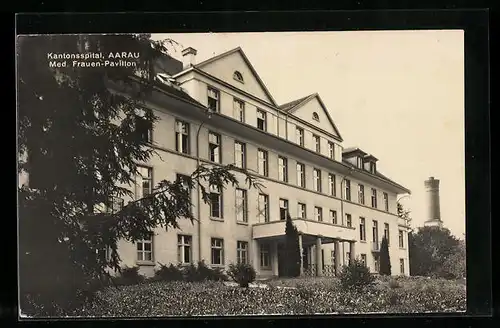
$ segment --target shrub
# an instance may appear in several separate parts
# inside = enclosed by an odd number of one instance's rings
[[[395,279],[391,279],[389,282],[389,286],[391,289],[400,288],[401,286],[401,284]]]
[[[390,256],[388,246],[388,242],[385,236],[384,236],[381,243],[380,256],[380,274],[383,275],[390,276],[391,274],[391,269]]]
[[[231,263],[229,266],[228,274],[234,281],[238,283],[240,287],[248,287],[250,283],[254,281],[256,277],[256,272],[254,268],[250,264],[242,263],[235,264]]]
[[[224,281],[228,279],[221,268],[215,268],[213,269],[207,266],[204,261],[200,261],[196,264],[191,264],[183,269],[184,279],[189,282],[197,282],[209,280],[210,281]]]
[[[138,266],[132,267],[127,267],[126,265],[126,267],[122,269],[120,274],[118,277],[114,278],[114,283],[117,285],[135,285],[141,283],[145,280],[145,277],[139,273],[139,268]]]
[[[341,285],[345,288],[353,288],[358,289],[370,286],[374,283],[375,279],[373,275],[369,271],[369,270],[363,262],[358,259],[353,260],[348,266],[344,266],[341,271],[340,276]]]
[[[160,265],[160,269],[156,270],[155,273],[155,280],[172,281],[180,281],[184,279],[182,268],[179,266],[181,265],[175,266],[172,263],[168,266],[161,264]]]

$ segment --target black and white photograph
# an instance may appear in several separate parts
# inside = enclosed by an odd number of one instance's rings
[[[397,30],[290,32],[86,34],[25,34],[16,37],[16,81],[17,85],[19,314],[21,318],[128,318],[222,316],[460,313],[466,312],[465,115],[464,30]]]

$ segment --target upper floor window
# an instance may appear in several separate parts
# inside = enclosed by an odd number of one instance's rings
[[[358,196],[358,202],[361,204],[365,204],[364,186],[365,185],[360,184],[357,186],[359,187]]]
[[[351,200],[351,181],[347,179],[345,179],[345,193],[344,198],[349,201]]]
[[[302,128],[298,127],[296,127],[296,143],[303,147],[304,145],[304,130]]]
[[[375,188],[373,188],[371,189],[372,193],[371,200],[371,205],[373,208],[377,208],[377,192]]]
[[[313,112],[312,116],[313,120],[320,122],[319,121],[319,116],[317,112]]]
[[[176,151],[186,154],[189,154],[189,125],[188,123],[177,120],[176,123],[176,129],[175,133],[176,141]]]
[[[280,211],[280,220],[285,220],[287,219],[288,211],[288,200],[284,199],[280,199],[279,201]]]
[[[279,180],[285,182],[287,182],[288,181],[287,158],[280,156],[278,158],[279,173]]]
[[[214,112],[220,112],[220,92],[217,90],[209,87],[208,90],[208,108]]]
[[[135,191],[136,199],[140,199],[147,196],[151,194],[153,190],[152,175],[152,168],[139,166],[138,169],[138,174],[136,177],[136,189]]]
[[[243,101],[236,99],[234,99],[233,104],[234,116],[238,121],[243,122],[245,121],[245,104]]]
[[[181,174],[177,174],[176,177],[176,181],[181,183],[185,193],[186,193],[186,196],[190,198],[188,199],[191,199],[191,189],[189,183],[189,181],[190,177],[186,175]],[[189,211],[191,211],[191,207],[190,206]]]
[[[269,222],[269,196],[264,194],[259,194],[258,199],[258,212],[259,222]]]
[[[371,173],[374,174],[376,173],[376,164],[374,162],[370,162],[369,168]]]
[[[384,203],[385,211],[389,211],[389,206],[388,193],[384,192],[383,195],[384,199]]]
[[[356,156],[357,166],[359,168],[363,168],[363,160],[362,158],[358,156],[357,158]]]
[[[360,240],[362,241],[366,241],[366,227],[365,218],[361,217],[360,218],[359,228]]]
[[[322,222],[323,220],[323,215],[322,208],[320,207],[315,207],[315,218],[318,222]]]
[[[336,177],[335,175],[330,173],[328,176],[328,178],[329,194],[332,196],[336,196]]]
[[[218,134],[211,132],[209,132],[209,157],[212,162],[220,163],[221,161],[221,136]]]
[[[233,75],[233,78],[238,81],[242,83],[244,83],[243,75],[239,71],[235,71]]]
[[[300,188],[301,187],[305,188],[305,165],[301,163],[297,163],[296,167],[297,171],[297,184]]]
[[[246,166],[246,146],[243,142],[235,141],[235,166],[239,168],[245,168]]]
[[[313,187],[315,191],[320,192],[321,192],[321,171],[318,169],[313,169]]]
[[[151,143],[152,141],[152,137],[153,125],[151,121],[149,121],[142,117],[138,115],[136,115],[135,126],[135,130],[139,137],[141,141],[147,143]]]
[[[258,173],[264,176],[268,176],[268,152],[264,150],[260,149],[258,151]]]
[[[389,225],[388,223],[384,223],[384,236],[386,239],[389,247],[390,245],[390,240],[389,236],[390,238],[389,231]]]
[[[345,215],[346,223],[345,221],[346,226],[352,228],[352,218],[351,214],[346,213]]]
[[[335,147],[334,143],[330,142],[328,142],[329,152],[329,156],[331,159],[335,159]]]
[[[399,242],[399,246],[400,248],[404,248],[404,234],[403,230],[399,230],[399,234],[398,236]]]
[[[330,210],[330,219],[332,224],[337,224],[337,212],[334,210]]]
[[[267,114],[265,111],[257,109],[257,128],[263,131],[266,131],[267,129]]]
[[[298,217],[304,219],[306,218],[306,204],[302,203],[298,203]]]
[[[373,220],[372,225],[373,223],[372,230],[372,238],[374,243],[378,243],[378,222],[375,220]]]
[[[320,153],[321,149],[320,144],[320,137],[318,135],[314,135],[313,133],[314,147],[316,148],[314,148],[316,152]]]
[[[248,222],[247,207],[247,191],[242,189],[236,188],[236,202],[235,206],[236,216],[238,222]]]
[[[216,218],[221,218],[223,217],[222,210],[223,209],[222,204],[222,196],[221,192],[217,186],[210,186],[210,192],[209,196],[210,202],[210,213],[211,217]]]

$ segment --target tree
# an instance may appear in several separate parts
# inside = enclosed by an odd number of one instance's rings
[[[409,253],[410,271],[411,275],[420,276],[434,276],[439,275],[444,262],[455,252],[456,248],[459,244],[459,240],[452,235],[449,230],[445,228],[429,227],[420,227],[416,233],[414,232],[409,235]]]
[[[289,277],[298,277],[300,274],[300,262],[301,252],[299,242],[299,236],[298,231],[296,227],[293,223],[289,213],[287,215],[285,230],[286,243],[285,250],[286,258],[285,263],[285,275]]]
[[[388,242],[385,236],[382,239],[381,243],[380,256],[380,274],[383,275],[391,275],[391,269],[390,256],[388,246]]]
[[[155,80],[156,70],[155,62],[173,41],[152,41],[149,35],[84,35],[22,36],[17,39],[18,107],[18,171],[20,175],[28,174],[28,183],[18,188],[20,307],[25,315],[60,315],[77,307],[88,299],[99,286],[93,283],[108,276],[107,268],[120,271],[120,258],[117,252],[117,241],[123,239],[133,242],[144,238],[155,228],[176,229],[180,218],[194,220],[191,209],[191,201],[182,181],[159,181],[152,193],[140,199],[135,199],[118,209],[113,206],[115,199],[133,199],[132,187],[139,172],[137,163],[146,163],[158,154],[151,146],[151,141],[144,137],[144,126],[153,128],[158,119],[152,110],[144,105],[154,87],[164,88],[163,84]],[[210,201],[204,185],[211,184],[223,189],[227,185],[237,185],[239,181],[231,171],[242,171],[249,186],[260,187],[258,181],[245,171],[230,165],[222,167],[199,166],[186,181],[189,188],[200,187],[204,202]],[[82,67],[75,65],[86,60],[66,60],[67,67],[56,67],[64,60],[52,60],[54,54],[99,54],[120,53],[124,50],[131,54],[134,65],[125,67]],[[111,259],[98,250],[111,249]],[[104,63],[105,58],[93,60]]]
[[[439,275],[446,278],[457,279],[466,278],[466,249],[464,240],[459,240],[459,242],[450,256],[446,258],[440,270]]]
[[[411,211],[404,209],[403,205],[399,202],[397,202],[397,214],[399,218],[403,219],[407,226],[409,226],[412,220],[410,215]]]

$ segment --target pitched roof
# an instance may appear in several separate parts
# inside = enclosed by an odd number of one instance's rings
[[[204,66],[208,64],[230,55],[237,52],[241,55],[243,59],[257,80],[264,91],[264,93],[268,96],[271,101],[272,105],[278,106],[276,102],[267,88],[255,69],[241,48],[242,47],[238,47],[233,49],[213,57],[194,65],[193,67],[200,69]]]
[[[323,109],[330,123],[340,139],[342,140],[343,139],[338,129],[332,119],[324,103],[318,93],[315,93],[302,98],[301,98],[279,106],[280,109],[287,112],[288,113],[292,113],[294,112],[308,102],[313,99],[316,98],[320,104],[320,105]]]

